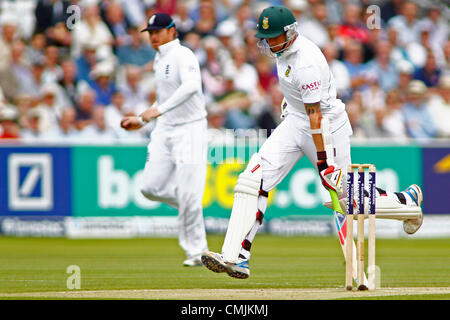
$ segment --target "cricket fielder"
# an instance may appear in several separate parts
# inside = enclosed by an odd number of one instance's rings
[[[351,164],[350,137],[353,132],[343,102],[336,98],[336,88],[333,76],[322,52],[314,43],[297,33],[297,23],[293,14],[288,8],[281,6],[272,6],[264,9],[258,20],[256,37],[260,39],[258,46],[276,59],[279,84],[285,98],[283,115],[284,119],[260,148],[259,152],[252,156],[244,172],[239,175],[234,191],[234,202],[221,254],[207,251],[201,258],[206,267],[215,272],[225,272],[232,277],[246,279],[250,274],[249,265],[250,251],[256,232],[262,223],[267,204],[268,193],[279,184],[300,158],[306,155],[318,170],[323,185],[326,189],[336,191],[341,197],[341,206],[345,203],[343,182],[347,166]],[[376,207],[394,215],[411,211],[417,212],[406,223],[405,232],[414,233],[422,224],[422,214],[420,207],[423,197],[419,187],[413,184],[406,191],[395,193],[377,189]]]
[[[188,48],[181,45],[177,36],[175,25],[171,17],[164,13],[156,13],[150,17],[147,27],[142,32],[148,31],[153,48],[157,51],[154,62],[154,67],[157,99],[153,105],[138,117],[125,117],[120,125],[127,130],[139,129],[151,120],[156,118],[156,123],[151,135],[151,140],[148,146],[148,157],[143,174],[141,190],[144,196],[151,200],[164,202],[178,210],[179,243],[186,254],[185,266],[192,266],[201,265],[201,254],[207,250],[207,243],[203,215],[202,200],[206,181],[207,141],[207,124],[204,97],[202,92],[200,68],[194,53]]]

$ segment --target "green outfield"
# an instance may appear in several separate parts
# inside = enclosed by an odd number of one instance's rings
[[[20,238],[0,237],[0,299],[61,298],[65,299],[78,298],[101,299],[107,298],[130,299],[343,299],[450,299],[450,239],[377,239],[377,251],[376,262],[381,274],[381,289],[368,293],[353,292],[349,293],[344,290],[345,265],[340,245],[335,237],[281,237],[258,234],[252,249],[251,276],[248,280],[233,279],[224,274],[216,274],[203,267],[188,268],[182,266],[183,254],[175,238],[100,240],[75,240],[60,238]],[[69,265],[80,266],[81,289],[68,291],[67,280],[71,275],[66,272]],[[209,235],[208,239],[210,250],[219,251],[223,240],[223,235]]]

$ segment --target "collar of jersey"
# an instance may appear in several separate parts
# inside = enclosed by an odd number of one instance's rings
[[[159,46],[158,51],[163,55],[170,51],[172,48],[179,45],[179,40],[178,38]]]
[[[299,49],[298,42],[300,35],[298,35],[296,40],[292,43],[288,49],[280,54],[277,58],[285,58],[289,56],[293,53],[297,52]]]

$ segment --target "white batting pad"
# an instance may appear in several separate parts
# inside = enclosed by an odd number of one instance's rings
[[[237,262],[242,243],[248,233],[251,229],[255,222],[258,210],[258,200],[261,183],[262,175],[261,161],[259,155],[255,154],[252,157],[246,169],[239,177],[234,190],[234,201],[230,218],[227,231],[222,249],[223,257],[225,261],[233,263]]]

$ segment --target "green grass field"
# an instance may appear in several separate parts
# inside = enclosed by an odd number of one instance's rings
[[[251,276],[248,280],[233,279],[224,274],[216,274],[203,267],[188,268],[182,266],[184,255],[175,238],[104,240],[75,240],[59,238],[18,238],[0,237],[0,299],[63,298],[75,298],[176,299],[227,298],[230,290],[242,293],[242,299],[296,299],[304,296],[295,296],[296,292],[310,293],[305,299],[450,299],[450,239],[403,239],[397,240],[377,239],[377,250],[376,263],[381,272],[381,289],[369,294],[357,292],[347,293],[344,289],[345,265],[341,249],[337,239],[333,237],[280,237],[258,234],[252,249]],[[78,265],[81,270],[81,290],[68,290],[66,283],[69,275],[66,271],[69,265]],[[208,240],[210,250],[220,251],[224,235],[209,235]],[[386,288],[400,288],[386,295],[382,294]],[[423,288],[417,292],[413,288]],[[425,287],[427,294],[422,294]]]

